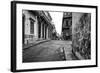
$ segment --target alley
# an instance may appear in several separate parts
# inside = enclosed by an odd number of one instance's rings
[[[56,61],[71,60],[75,60],[76,59],[74,55],[72,53],[72,47],[71,46],[72,42],[70,41],[55,40],[50,40],[52,41],[45,42],[37,45],[23,50],[23,62],[37,62],[52,61]],[[64,52],[62,54],[63,49],[62,51],[62,48],[65,48]]]

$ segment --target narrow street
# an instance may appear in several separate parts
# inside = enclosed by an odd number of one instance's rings
[[[52,41],[42,43],[38,45],[31,47],[27,49],[24,49],[23,52],[23,62],[37,62],[52,61],[56,61],[71,60],[75,60],[76,59],[74,55],[72,54],[72,50],[71,43],[72,45],[71,41],[67,41],[57,40],[50,40]],[[65,48],[65,52],[64,50],[65,54],[63,53],[62,55],[62,51],[61,48],[64,47]]]

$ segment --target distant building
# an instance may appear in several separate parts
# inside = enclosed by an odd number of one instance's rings
[[[51,39],[52,37],[53,27],[51,21],[52,19],[50,15],[47,11],[39,11],[27,10],[23,10],[22,17],[23,31],[23,44],[27,44],[35,42],[34,41],[46,39]]]
[[[62,39],[65,40],[71,40],[72,38],[72,13],[70,12],[65,12],[64,11],[63,16],[62,29]]]

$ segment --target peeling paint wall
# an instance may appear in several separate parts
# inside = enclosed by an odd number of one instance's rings
[[[91,14],[89,13],[73,13],[72,22],[72,32],[73,36],[72,41],[73,45],[72,43],[73,47],[73,51],[78,53],[79,54],[85,59],[90,59],[91,57]]]
[[[24,29],[25,33],[24,31],[25,40],[24,38],[25,44],[30,43],[34,42],[33,41],[38,39],[38,24],[37,17],[32,14],[28,11],[27,10],[23,10],[23,14],[25,15],[25,20]],[[34,33],[33,34],[29,31],[31,31],[30,26],[30,20],[29,19],[31,18],[35,21],[33,25],[34,25]],[[32,36],[32,38],[29,37]]]

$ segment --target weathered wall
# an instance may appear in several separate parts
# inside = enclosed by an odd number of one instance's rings
[[[73,36],[72,41],[73,45],[72,43],[73,47],[73,51],[75,52],[78,52],[79,53],[78,56],[79,54],[85,59],[90,59],[91,57],[91,14],[87,13],[73,13],[72,22],[72,30]]]
[[[25,20],[24,29],[25,33],[24,31],[25,40],[25,44],[30,43],[34,42],[33,41],[33,40],[37,40],[38,36],[38,24],[37,17],[32,14],[28,11],[27,10],[23,10],[23,14],[25,15]],[[31,34],[30,31],[31,30],[30,27],[30,22],[29,18],[33,18],[31,19],[35,20],[34,25],[34,34]],[[32,35],[33,37],[33,39],[27,36]],[[28,38],[27,39],[27,37],[28,37]]]
[[[73,28],[72,33],[73,35],[75,32],[75,30],[74,30],[76,27],[78,23],[79,25],[79,20],[83,14],[84,13],[73,12],[72,15],[72,30]]]

